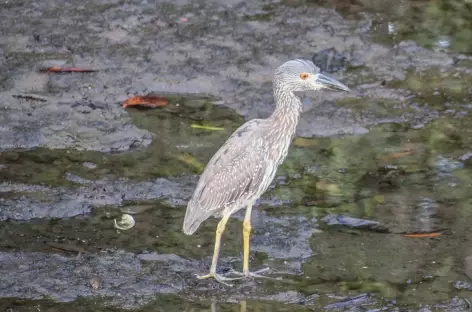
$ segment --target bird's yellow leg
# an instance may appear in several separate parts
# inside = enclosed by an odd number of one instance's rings
[[[205,275],[197,275],[197,279],[203,279],[214,278],[218,281],[228,286],[232,286],[224,281],[236,280],[241,278],[228,278],[217,274],[216,269],[219,256],[221,242],[221,238],[226,226],[226,224],[230,216],[231,215],[225,215],[220,221],[217,226],[215,238],[214,250],[211,267],[210,268],[210,273]]]
[[[252,204],[251,204],[247,206],[247,207],[245,215],[245,218],[243,222],[243,273],[245,276],[249,276],[249,257],[250,243],[251,221]]]
[[[249,272],[249,261],[250,243],[251,223],[252,203],[247,205],[245,216],[243,223],[243,272],[241,273],[233,270],[232,273],[246,277],[252,276],[253,277],[264,277],[258,274],[259,273],[267,272],[270,268],[266,268],[253,272]]]

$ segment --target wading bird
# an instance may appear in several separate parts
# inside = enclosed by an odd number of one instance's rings
[[[222,218],[217,225],[213,257],[209,274],[197,277],[201,279],[214,278],[221,283],[229,285],[226,281],[252,276],[257,277],[262,270],[255,272],[249,272],[249,243],[251,227],[250,219],[253,203],[267,190],[275,175],[278,167],[286,157],[290,145],[295,133],[303,105],[299,96],[294,92],[327,89],[349,91],[348,87],[336,80],[320,73],[319,69],[311,61],[297,59],[286,62],[276,69],[273,81],[273,90],[276,107],[272,115],[266,119],[256,119],[248,121],[237,129],[211,159],[200,177],[193,195],[188,204],[183,225],[183,232],[188,235],[193,234],[198,228],[201,223],[211,216]],[[217,274],[216,270],[220,247],[220,242],[227,222],[231,215],[242,208],[247,208],[243,224],[243,273],[232,271],[242,277],[227,277]]]

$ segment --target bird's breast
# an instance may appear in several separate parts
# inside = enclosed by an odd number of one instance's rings
[[[287,155],[292,141],[294,137],[295,133],[295,127],[287,127],[283,129],[276,129],[269,133],[269,137],[267,141],[269,142],[269,150],[270,158],[276,162],[278,166],[283,162]]]

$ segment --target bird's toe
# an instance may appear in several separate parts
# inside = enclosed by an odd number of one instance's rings
[[[252,272],[240,272],[233,269],[230,270],[229,274],[231,274],[243,277],[263,278],[269,278],[260,274],[268,272],[270,271],[270,268],[268,267]]]
[[[215,273],[208,273],[210,274],[202,275],[197,275],[197,278],[202,280],[205,279],[213,278],[217,281],[227,286],[234,286],[231,284],[227,282],[241,279],[244,277],[228,277]]]

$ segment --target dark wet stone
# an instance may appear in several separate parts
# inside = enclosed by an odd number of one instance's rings
[[[332,73],[340,70],[345,68],[347,64],[346,58],[342,53],[337,52],[335,48],[330,48],[321,51],[315,54],[312,58],[313,63],[320,68],[321,72],[325,72]]]
[[[48,297],[60,302],[66,302],[74,300],[80,297],[110,297],[113,304],[125,307],[133,307],[145,304],[151,300],[156,294],[179,292],[185,284],[184,279],[168,269],[174,264],[181,267],[181,263],[187,263],[187,267],[196,267],[188,261],[172,257],[173,261],[155,261],[162,264],[158,274],[155,270],[155,266],[141,261],[138,255],[127,253],[118,253],[111,255],[104,255],[97,257],[82,256],[78,258],[61,256],[56,254],[34,253],[0,253],[0,284],[4,286],[0,291],[0,297],[14,297],[28,299],[40,299]],[[90,279],[99,277],[101,286],[97,288],[90,287]]]
[[[472,291],[472,284],[471,284],[467,282],[461,281],[457,281],[454,285],[455,288],[459,290],[463,290],[463,289],[467,290]]]
[[[458,158],[462,161],[465,161],[471,158],[472,156],[472,152],[467,152],[469,153],[464,154]]]
[[[439,170],[441,174],[450,174],[453,170],[463,168],[464,164],[460,162],[449,159],[439,156],[438,156],[436,160],[436,168]]]
[[[19,220],[29,220],[35,218],[65,218],[90,213],[93,208],[107,205],[122,206],[125,200],[139,200],[164,199],[171,205],[183,205],[190,198],[194,185],[193,178],[186,177],[170,180],[162,178],[154,181],[137,183],[129,181],[91,181],[72,175],[68,175],[68,179],[82,185],[76,189],[62,188],[51,188],[40,186],[4,183],[0,185],[3,192],[18,193],[0,202],[0,220],[14,219]],[[42,195],[40,200],[34,195],[40,191]]]
[[[328,225],[340,225],[349,227],[354,228],[364,229],[381,232],[388,232],[388,229],[376,221],[362,219],[341,215],[331,214],[324,217],[323,220]]]
[[[434,305],[435,308],[444,309],[444,311],[453,312],[464,312],[469,311],[472,307],[468,301],[466,299],[458,297],[454,297],[453,299],[446,303]]]
[[[356,296],[352,297],[348,297],[338,302],[326,305],[325,309],[329,310],[334,309],[344,309],[356,307],[360,305],[363,305],[370,304],[374,301],[370,298],[368,294],[363,294]]]
[[[9,92],[0,93],[0,99],[4,104],[0,109],[0,151],[18,148],[32,148],[40,146],[46,146],[50,148],[75,148],[79,150],[89,150],[107,152],[119,152],[146,146],[151,143],[152,136],[148,131],[139,129],[131,123],[131,119],[122,108],[114,103],[101,103],[95,102],[95,110],[86,105],[74,106],[72,102],[65,101],[60,98],[55,99],[51,97],[47,102],[33,106],[29,101],[19,98],[8,99]],[[82,117],[85,112],[87,117]]]

